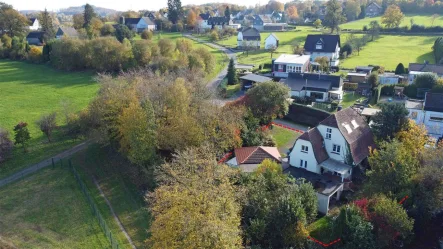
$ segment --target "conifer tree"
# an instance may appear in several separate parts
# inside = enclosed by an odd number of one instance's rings
[[[237,77],[233,58],[231,58],[229,63],[227,76],[229,85],[233,85],[237,83]]]

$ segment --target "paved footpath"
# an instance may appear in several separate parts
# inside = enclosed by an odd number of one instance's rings
[[[0,187],[1,187],[7,184],[18,180],[43,168],[50,166],[52,163],[52,159],[53,157],[55,162],[56,162],[61,159],[68,157],[84,149],[89,145],[87,141],[86,141],[75,146],[55,156],[28,167],[3,179],[0,179]]]

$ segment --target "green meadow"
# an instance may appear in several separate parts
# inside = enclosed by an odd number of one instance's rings
[[[443,16],[439,16],[435,19],[433,23],[432,22],[432,15],[422,15],[406,14],[403,19],[400,25],[401,26],[406,26],[410,27],[411,25],[411,20],[413,20],[413,23],[418,25],[422,25],[427,27],[436,26],[443,26]],[[377,16],[379,17],[366,18],[346,23],[340,25],[340,28],[345,29],[351,29],[362,30],[365,25],[369,27],[370,22],[373,21],[378,21],[381,26],[381,16]]]

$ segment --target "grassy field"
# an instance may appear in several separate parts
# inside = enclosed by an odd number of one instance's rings
[[[11,132],[11,137],[13,137],[13,128],[18,122],[22,121],[27,122],[31,135],[31,140],[29,146],[29,151],[24,154],[20,148],[14,148],[12,159],[4,163],[0,168],[0,178],[31,164],[38,162],[71,147],[80,141],[66,140],[60,130],[56,131],[53,138],[54,142],[48,144],[46,139],[35,123],[39,119],[41,115],[50,113],[56,111],[58,115],[57,120],[59,125],[64,125],[64,121],[62,113],[62,101],[68,102],[73,111],[78,111],[86,107],[89,102],[95,95],[99,87],[93,80],[93,74],[88,72],[76,73],[64,72],[58,71],[44,65],[37,65],[14,61],[4,60],[0,60],[0,127],[4,128]]]
[[[388,70],[394,70],[400,61],[406,67],[411,62],[423,63],[424,60],[434,63],[432,52],[432,46],[435,40],[435,37],[420,36],[399,36],[387,35],[381,37],[373,42],[369,42],[360,52],[360,55],[355,54],[348,58],[341,61],[341,67],[348,68],[354,68],[355,66],[376,65],[384,66]]]
[[[328,243],[338,238],[333,238],[332,232],[331,229],[331,219],[329,216],[325,216],[317,220],[308,226],[308,230],[310,234],[310,236],[325,243]]]
[[[441,16],[437,17],[432,26],[432,15],[420,15],[406,14],[401,23],[400,26],[406,26],[410,27],[411,25],[411,19],[413,19],[414,23],[415,24],[419,25],[423,25],[427,27],[434,26],[443,26],[443,16]],[[366,18],[346,23],[345,23],[339,26],[343,29],[351,29],[362,30],[365,25],[369,27],[369,23],[372,21],[376,20],[377,21],[381,24],[381,16],[377,16],[379,17],[367,18]]]
[[[342,107],[344,109],[353,105],[358,99],[362,98],[364,97],[358,94],[350,93],[345,93],[343,97],[343,99],[341,103],[340,104]]]
[[[131,164],[108,148],[102,148],[97,145],[91,145],[87,150],[76,154],[72,158],[72,163],[78,169],[103,215],[113,233],[118,235],[118,239],[124,246],[129,248],[129,244],[123,234],[119,233],[119,229],[110,213],[108,208],[92,180],[92,176],[95,176],[101,188],[113,207],[114,210],[131,238],[134,242],[137,248],[147,248],[144,242],[148,237],[148,231],[151,218],[143,198],[143,194],[139,192],[134,182],[138,182],[138,178],[133,176],[138,172],[129,166]]]
[[[293,145],[295,141],[300,135],[300,134],[290,130],[277,126],[274,125],[271,131],[271,133],[274,138],[276,142],[277,148],[279,149],[280,153],[287,153],[290,148],[292,148]]]
[[[87,203],[84,195],[81,191],[71,172],[66,167],[62,168],[53,169],[48,168],[30,176],[18,182],[0,188],[0,248],[36,248],[110,248],[110,245]]]

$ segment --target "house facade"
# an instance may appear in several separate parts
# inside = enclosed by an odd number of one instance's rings
[[[315,180],[314,186],[323,178],[325,187],[318,191],[319,212],[327,213],[329,208],[329,198],[337,192],[337,200],[343,188],[343,183],[351,182],[353,168],[362,163],[368,156],[370,152],[370,148],[375,148],[375,145],[372,133],[364,118],[356,111],[351,108],[346,108],[330,116],[321,122],[318,126],[307,131],[298,138],[289,154],[289,162],[290,168],[294,168],[308,176],[314,174],[314,177],[309,177]],[[328,187],[328,183],[334,181],[336,182]]]
[[[199,23],[199,28],[205,30],[211,29],[212,28],[211,25],[208,24],[208,21],[211,16],[209,13],[204,13],[206,14],[200,14],[199,16],[201,19]]]
[[[246,47],[250,48],[259,49],[261,45],[261,38],[260,33],[257,29],[252,27],[247,27],[249,28],[244,28],[242,31],[238,32],[237,39],[237,44],[238,48],[246,48]]]
[[[272,21],[270,17],[265,15],[255,15],[252,23],[252,27],[256,28],[257,30],[262,31],[264,30],[264,26],[268,24],[272,24]]]
[[[402,82],[404,77],[400,75],[396,75],[395,73],[385,73],[383,74],[379,74],[379,80],[380,84],[385,85],[390,85],[397,84]]]
[[[279,44],[279,40],[277,36],[273,33],[271,33],[265,40],[265,49],[274,49],[278,48]]]
[[[343,81],[340,76],[312,73],[288,73],[288,77],[282,81],[290,88],[289,96],[293,97],[309,97],[313,99],[317,102],[325,102],[331,100],[341,100],[343,97]]]
[[[30,18],[29,21],[30,23],[29,30],[34,31],[39,30],[41,27],[39,23],[39,20],[36,18]]]
[[[408,117],[416,123],[419,124],[423,124],[426,128],[429,135],[437,139],[443,136],[443,93],[434,93],[428,92],[425,96],[425,101],[415,100],[406,100],[405,107],[407,108],[409,113]]]
[[[378,16],[382,14],[382,7],[375,2],[373,2],[368,4],[365,10],[366,16],[367,17],[371,17]]]
[[[45,33],[46,32],[38,31],[32,31],[27,35],[26,40],[27,41],[29,45],[35,45],[39,46],[43,45],[43,37]]]
[[[208,24],[211,28],[212,29],[216,28],[221,30],[222,29],[226,26],[232,25],[234,24],[230,18],[223,16],[220,17],[216,16],[214,17],[209,17],[208,22]]]
[[[295,72],[296,73],[301,73],[308,72],[309,70],[310,55],[297,55],[287,54],[283,54],[273,61],[273,68],[272,73],[274,77],[285,78],[287,78],[289,73]]]
[[[120,24],[124,24],[125,25],[131,30],[139,33],[142,32],[147,29],[148,30],[152,31],[156,30],[156,26],[151,19],[147,17],[135,18],[126,18],[122,16],[121,18],[120,16]]]
[[[304,47],[305,53],[311,55],[311,62],[314,62],[316,58],[321,57],[327,57],[330,62],[330,66],[339,66],[339,56],[341,44],[340,43],[340,35],[308,35],[305,42]]]

